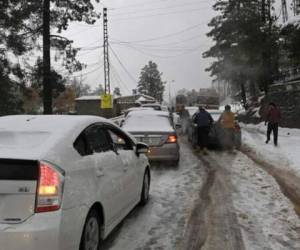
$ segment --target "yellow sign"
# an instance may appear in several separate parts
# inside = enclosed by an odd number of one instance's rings
[[[111,109],[113,105],[113,100],[112,95],[108,94],[103,94],[105,95],[101,95],[101,109]]]

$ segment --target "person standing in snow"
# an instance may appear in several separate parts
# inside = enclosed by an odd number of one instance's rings
[[[271,133],[273,132],[274,145],[277,146],[278,144],[278,131],[279,123],[281,119],[281,113],[280,111],[275,104],[276,103],[269,103],[269,104],[266,116],[265,125],[267,125],[267,137],[266,144],[268,144],[270,140]]]
[[[218,121],[220,124],[222,128],[223,133],[224,133],[222,138],[221,139],[221,145],[225,148],[231,150],[233,150],[234,143],[234,139],[235,119],[235,115],[232,111],[231,113],[231,107],[230,105],[226,105],[225,108],[225,110],[221,115]]]
[[[209,135],[210,130],[212,125],[214,121],[211,115],[201,106],[200,105],[199,110],[194,116],[194,123],[198,124],[197,125],[198,139],[198,145],[201,152],[202,150],[204,154],[207,154],[207,150]]]

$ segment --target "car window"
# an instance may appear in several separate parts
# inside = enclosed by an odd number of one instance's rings
[[[116,149],[119,150],[133,150],[133,143],[129,137],[124,134],[124,133],[117,129],[109,127],[108,130],[107,130]]]
[[[96,153],[110,151],[108,150],[112,150],[112,146],[110,138],[106,130],[102,127],[97,125],[95,126],[89,127],[85,132],[87,141],[90,148],[93,153],[96,152]]]
[[[76,151],[82,156],[88,155],[90,151],[89,149],[88,151],[88,147],[84,133],[82,133],[75,141],[73,145]]]

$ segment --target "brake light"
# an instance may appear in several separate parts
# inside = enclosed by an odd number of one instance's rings
[[[39,175],[37,191],[36,208],[36,213],[47,212],[59,210],[61,206],[64,178],[62,174],[56,169],[48,163],[40,162],[39,167]]]
[[[177,136],[175,135],[169,135],[167,141],[167,143],[176,143],[177,141]]]

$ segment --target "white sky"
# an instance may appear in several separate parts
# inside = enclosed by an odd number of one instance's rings
[[[112,89],[117,86],[121,88],[122,94],[131,94],[132,89],[136,88],[140,70],[150,60],[156,62],[163,73],[163,80],[171,84],[172,95],[181,88],[196,89],[211,86],[212,79],[205,70],[214,59],[203,59],[201,54],[210,48],[212,42],[205,34],[210,30],[207,24],[217,13],[212,10],[213,0],[103,0],[96,7],[100,13],[104,5],[108,8],[108,29],[110,42],[112,47],[129,74],[125,71],[113,54],[110,52],[111,63],[112,67],[111,80]],[[103,33],[102,18],[94,25],[89,25],[82,23],[72,24],[65,35],[74,40],[74,47],[89,47],[89,50],[82,50],[79,54],[79,60],[89,65],[82,73],[84,82],[94,87],[104,83],[103,62]],[[80,72],[74,73],[80,80]],[[279,10],[281,1],[277,0]],[[288,0],[289,7],[293,0]],[[119,41],[131,43],[120,44]],[[90,49],[95,46],[99,48]]]
[[[102,12],[103,4],[109,8],[108,17],[109,21],[108,26],[111,45],[123,64],[133,77],[129,77],[111,51],[110,54],[112,69],[111,79],[112,89],[117,86],[121,88],[122,94],[130,94],[132,89],[136,88],[139,75],[141,69],[150,59],[157,63],[161,72],[163,72],[163,80],[171,83],[173,95],[177,89],[185,88],[189,89],[196,88],[207,87],[211,85],[211,79],[208,74],[204,69],[209,66],[210,60],[202,59],[202,53],[210,47],[211,42],[205,35],[209,30],[207,24],[215,14],[211,7],[214,1],[210,0],[103,0],[101,5],[97,5],[97,9]],[[74,40],[74,45],[80,47],[85,47],[102,46],[103,42],[103,37],[102,18],[93,26],[81,23],[77,24],[73,24],[65,34],[70,38]],[[93,87],[104,83],[103,70],[103,48],[98,48],[93,50],[86,50],[79,53],[80,60],[90,66],[82,72],[84,81]],[[121,45],[111,41],[134,41],[133,43]],[[73,75],[80,76],[79,72]],[[134,42],[143,40],[144,42]],[[119,75],[120,81],[116,75]]]

